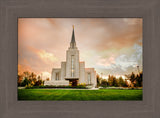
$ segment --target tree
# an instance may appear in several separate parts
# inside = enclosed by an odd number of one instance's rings
[[[27,78],[26,76],[25,79],[22,81],[21,86],[25,86],[31,83]]]
[[[21,85],[23,79],[23,76],[18,74],[17,80],[18,84],[18,86],[22,86]]]
[[[35,83],[37,81],[36,76],[37,75],[33,72],[32,71],[29,75],[29,80],[32,84],[34,82]]]
[[[28,80],[29,78],[30,73],[27,71],[23,72],[23,73]]]
[[[113,76],[110,76],[109,74],[108,78],[108,82],[109,86],[113,86]]]
[[[40,74],[37,79],[40,80],[41,79]]]
[[[34,86],[38,86],[43,85],[43,81],[41,80],[37,80],[39,81],[36,81]]]
[[[36,74],[32,72],[32,74],[31,72],[32,80],[34,83],[38,80],[36,78]]]
[[[99,78],[101,77],[97,74],[96,76],[97,80],[97,85],[98,87],[101,83],[102,78]]]
[[[142,87],[142,80],[143,72],[141,72],[136,75],[132,72],[130,75],[126,75],[126,76],[130,81],[132,86],[135,87]]]
[[[108,82],[109,86],[113,86],[117,87],[118,85],[118,81],[115,76],[111,75],[111,77],[109,74],[108,78]]]
[[[101,84],[102,87],[107,87],[108,85],[108,83],[106,79],[102,79]]]
[[[136,87],[142,87],[142,79],[143,73],[141,71],[138,75],[137,73],[136,80]]]
[[[118,87],[118,79],[115,79],[117,78],[113,76],[113,84],[112,85],[116,87]]]
[[[125,83],[125,82],[121,76],[120,76],[118,80],[118,84],[120,87],[124,87]]]
[[[130,80],[132,88],[133,87],[137,86],[136,85],[136,76],[133,72],[129,75],[128,76],[129,81]]]
[[[130,75],[130,80],[132,83],[136,80],[135,75],[132,71],[131,77]]]
[[[139,73],[139,80],[138,81],[141,88],[143,85],[143,71]]]

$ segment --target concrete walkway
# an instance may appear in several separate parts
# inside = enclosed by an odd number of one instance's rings
[[[49,89],[62,90],[99,90],[99,88],[93,88],[87,89],[83,89],[71,88],[32,88],[35,89]],[[25,87],[18,87],[18,89],[25,89]]]
[[[18,87],[18,89],[25,89],[25,87]]]
[[[39,89],[49,89],[62,90],[100,90],[98,88],[94,89],[82,89],[70,88],[36,88]]]

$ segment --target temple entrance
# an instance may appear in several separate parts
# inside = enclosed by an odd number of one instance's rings
[[[73,86],[77,86],[78,80],[74,79],[73,80],[69,80],[69,83]]]

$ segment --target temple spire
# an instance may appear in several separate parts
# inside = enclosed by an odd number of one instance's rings
[[[72,36],[71,43],[75,43],[75,39],[74,30],[74,26],[73,24],[73,29]]]
[[[75,36],[74,31],[74,25],[73,25],[72,38],[71,37],[70,47],[72,48],[76,48]]]

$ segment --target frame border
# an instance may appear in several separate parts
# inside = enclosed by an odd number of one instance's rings
[[[160,17],[159,10],[160,0],[121,0],[117,1],[105,0],[80,0],[82,1],[74,0],[36,0],[32,1],[20,0],[11,0],[13,1],[5,0],[0,0],[0,52],[0,105],[0,116],[3,118],[22,118],[20,117],[26,118],[30,117],[31,118],[56,117],[60,118],[64,117],[69,118],[81,117],[86,118],[95,118],[99,117],[104,118],[120,118],[124,117],[133,118],[152,118],[150,117],[159,118],[160,116],[159,110],[160,108],[160,95],[159,88],[160,90],[159,82],[160,74],[159,76],[160,64],[160,52],[159,54],[160,34],[157,32],[160,31]],[[38,17],[40,18],[45,17],[49,18],[53,17],[58,18],[109,18],[120,18],[124,17],[131,18],[135,17],[139,18],[143,18],[143,70],[144,74],[143,85],[143,101],[17,101],[17,66],[18,54],[17,50],[18,46],[18,35],[17,33],[18,29],[17,22],[19,17]]]

